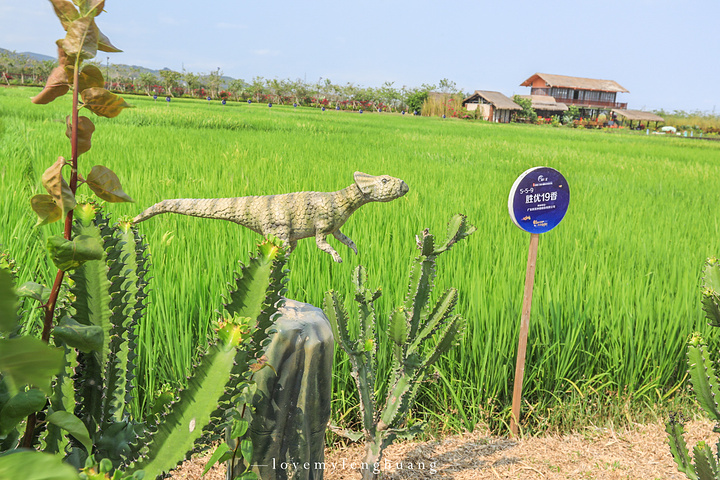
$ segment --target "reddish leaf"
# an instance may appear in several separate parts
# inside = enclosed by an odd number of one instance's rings
[[[42,181],[43,185],[52,197],[57,206],[61,208],[64,217],[68,212],[74,208],[76,204],[75,197],[69,186],[62,176],[61,170],[65,163],[65,159],[60,156],[55,163],[45,171],[42,177]]]
[[[91,148],[91,138],[95,128],[94,124],[88,117],[80,116],[78,123],[78,155],[85,153]],[[66,116],[66,136],[70,139],[72,139],[72,131],[71,116]]]
[[[89,15],[93,17],[99,15],[103,11],[104,7],[105,0],[73,0],[73,3],[79,8],[81,15],[85,16]]]
[[[95,57],[97,52],[99,31],[92,17],[81,17],[75,20],[69,25],[66,36],[62,43],[62,46],[68,56],[79,55],[81,59],[89,59]]]
[[[108,37],[104,35],[100,30],[99,33],[98,49],[105,52],[114,52],[112,53],[123,52],[112,44]]]
[[[38,216],[38,221],[36,225],[37,226],[45,225],[56,221],[62,218],[62,210],[55,202],[52,196],[48,195],[36,195],[31,198],[31,206]]]
[[[53,5],[56,15],[59,19],[61,23],[64,30],[67,31],[71,23],[76,20],[80,16],[77,10],[74,5],[70,1],[66,0],[50,0]]]
[[[64,66],[57,66],[51,73],[43,90],[37,95],[30,100],[36,104],[46,104],[63,95],[69,90],[70,81],[68,79]]]
[[[103,88],[94,87],[83,90],[81,93],[84,104],[84,106],[97,115],[104,117],[111,118],[115,117],[125,108],[132,107],[124,101],[121,97],[110,92]]]
[[[97,196],[104,200],[112,203],[129,202],[135,201],[123,191],[119,180],[116,174],[111,170],[103,166],[97,165],[92,167],[91,171],[87,178],[86,183]]]
[[[82,70],[79,76],[78,85],[79,93],[86,89],[96,87],[104,87],[105,82],[102,74],[100,70],[97,66],[93,65],[86,65]]]

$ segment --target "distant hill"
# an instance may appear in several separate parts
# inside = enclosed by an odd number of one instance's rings
[[[49,60],[54,61],[58,58],[51,56],[45,55],[32,52],[13,52],[6,49],[0,48],[0,53],[5,54],[5,53],[10,54],[15,53],[18,55],[24,55],[36,60],[41,61]]]
[[[159,70],[150,69],[142,66],[110,63],[110,67],[111,73],[115,72],[132,71],[134,70],[140,73],[148,72],[158,76],[161,70],[169,70],[167,67]],[[30,52],[14,52],[0,47],[0,54],[9,54],[24,55],[38,61],[46,61],[44,60],[57,61],[56,57]],[[233,77],[226,76],[222,76],[221,79],[222,84],[226,85],[235,80]],[[193,72],[203,77],[207,76],[207,73],[199,72]],[[101,60],[95,59],[102,64]]]

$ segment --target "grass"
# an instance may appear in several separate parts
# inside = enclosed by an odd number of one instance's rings
[[[364,114],[286,107],[173,99],[170,105],[141,96],[129,99],[137,107],[112,120],[97,118],[92,150],[80,158],[81,174],[97,163],[113,169],[137,203],[106,206],[114,218],[134,214],[163,199],[244,196],[308,190],[335,191],[351,184],[353,171],[397,176],[408,183],[411,192],[395,202],[366,205],[352,216],[342,231],[358,244],[359,257],[334,240],[330,240],[346,262],[337,265],[310,240],[301,241],[290,259],[289,297],[321,306],[323,293],[332,288],[352,299],[351,272],[359,262],[368,269],[369,287],[382,286],[383,294],[376,304],[381,328],[406,291],[409,260],[415,255],[414,236],[424,228],[441,235],[450,216],[460,211],[480,230],[439,262],[436,293],[451,285],[460,289],[459,311],[470,323],[461,344],[438,364],[439,371],[421,387],[417,415],[429,419],[439,430],[456,431],[489,419],[499,427],[509,416],[525,267],[529,236],[513,225],[507,213],[507,196],[514,179],[530,166],[547,165],[562,171],[571,189],[571,206],[560,227],[541,235],[524,386],[527,430],[551,428],[563,407],[577,405],[578,422],[587,417],[581,406],[585,398],[619,398],[609,413],[627,411],[639,414],[671,401],[684,377],[684,344],[689,333],[698,330],[713,338],[702,317],[698,292],[699,272],[706,257],[720,252],[717,186],[720,175],[720,143],[627,133],[560,129],[372,113]],[[140,332],[142,344],[138,381],[146,393],[136,407],[139,411],[161,385],[181,385],[199,345],[204,340],[237,261],[245,259],[260,236],[233,223],[164,214],[139,225],[149,244],[154,272],[148,313]],[[47,106],[33,106],[28,99],[37,89],[0,87],[0,227],[0,245],[19,262],[21,279],[51,283],[54,273],[44,253],[44,238],[59,231],[58,225],[37,228],[27,198],[41,191],[40,174],[60,155],[70,156],[63,120],[70,109],[66,96]],[[334,418],[351,425],[357,417],[357,403],[347,361],[338,352],[335,367]]]

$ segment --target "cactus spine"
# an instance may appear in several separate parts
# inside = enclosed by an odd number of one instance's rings
[[[684,473],[690,480],[720,480],[720,440],[717,444],[715,455],[707,443],[701,441],[693,449],[693,454],[691,458],[684,436],[683,420],[674,414],[666,425],[671,452],[680,472]],[[698,402],[711,420],[720,422],[720,409],[717,404],[720,397],[720,387],[714,361],[709,358],[705,340],[696,332],[689,340],[687,352],[690,378]],[[703,310],[710,325],[720,328],[720,262],[715,258],[709,258],[705,264],[702,291]],[[713,431],[720,434],[720,423],[717,423]]]
[[[426,230],[416,240],[421,252],[411,265],[409,289],[403,304],[391,313],[386,334],[393,352],[388,394],[383,400],[376,393],[377,352],[381,337],[377,329],[374,302],[381,294],[380,289],[373,291],[364,286],[368,276],[362,265],[356,268],[353,280],[356,286],[355,299],[358,305],[358,329],[349,328],[349,316],[336,292],[330,291],[325,294],[324,311],[331,324],[335,338],[350,359],[354,376],[360,396],[360,407],[364,433],[341,432],[352,439],[366,438],[366,452],[362,472],[364,480],[380,478],[374,465],[381,461],[382,451],[398,437],[410,437],[421,431],[423,424],[406,425],[406,420],[419,386],[432,364],[452,347],[464,328],[465,322],[460,316],[453,313],[458,294],[456,289],[451,288],[444,292],[431,309],[429,303],[436,271],[436,257],[475,231],[475,227],[466,223],[466,216],[456,215],[449,221],[447,237],[442,245],[436,245],[434,236]]]

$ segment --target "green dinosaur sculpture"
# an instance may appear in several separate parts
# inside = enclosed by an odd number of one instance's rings
[[[176,213],[198,217],[227,220],[237,223],[265,236],[272,235],[289,245],[291,252],[296,246],[298,240],[314,236],[319,249],[331,255],[335,262],[341,263],[342,259],[325,238],[330,234],[357,253],[357,248],[353,241],[341,232],[340,228],[359,207],[370,202],[387,202],[403,196],[410,190],[403,180],[386,175],[374,176],[355,171],[353,184],[337,192],[300,192],[274,195],[211,199],[182,199],[164,200],[150,207],[134,218],[133,222],[138,223],[161,213]]]

